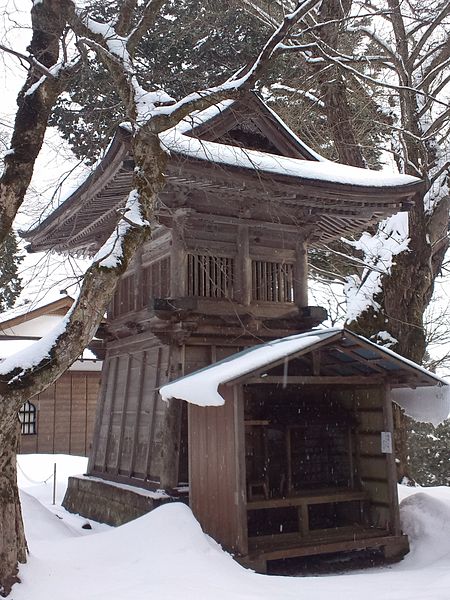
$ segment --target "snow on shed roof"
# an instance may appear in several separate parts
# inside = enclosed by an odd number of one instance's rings
[[[403,407],[408,415],[419,421],[427,421],[437,425],[450,414],[450,388],[446,381],[413,362],[397,354],[343,328],[329,328],[325,329],[314,329],[303,333],[272,341],[245,350],[200,370],[160,387],[160,393],[164,401],[175,398],[202,406],[218,406],[225,403],[219,392],[219,386],[253,374],[260,369],[270,368],[285,358],[293,358],[332,343],[340,343],[344,349],[351,346],[352,354],[358,347],[358,361],[352,364],[350,355],[336,356],[337,363],[342,365],[343,374],[349,374],[349,368],[363,376],[369,374],[371,369],[370,364],[377,358],[377,369],[382,371],[382,375],[394,377],[405,372],[414,374],[413,382],[399,379],[395,384],[401,387],[415,386],[419,391],[398,389],[392,390],[392,399]],[[367,360],[368,366],[364,369],[363,360]],[[431,389],[424,391],[425,385]]]
[[[242,351],[200,370],[160,387],[160,393],[164,401],[175,397],[202,406],[218,406],[224,404],[224,400],[218,391],[219,385],[224,384],[295,353],[308,348],[317,343],[325,340],[339,333],[341,329],[332,328],[321,330],[314,330],[280,339],[275,340]]]

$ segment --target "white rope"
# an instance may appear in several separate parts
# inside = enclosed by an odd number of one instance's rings
[[[22,474],[30,483],[37,484],[47,483],[53,476],[53,471],[50,475],[50,476],[45,479],[41,481],[38,481],[34,480],[27,476],[27,475],[23,470],[18,460],[17,462],[17,466],[20,471]]]

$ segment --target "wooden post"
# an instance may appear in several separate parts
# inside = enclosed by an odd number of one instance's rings
[[[237,301],[246,306],[251,305],[252,295],[252,286],[251,265],[249,235],[249,230],[247,225],[239,225],[237,233],[237,256],[235,278],[235,297]]]
[[[104,411],[108,388],[110,367],[112,359],[107,355],[105,358],[102,376],[102,384],[99,391],[99,396],[96,409],[96,418],[93,433],[94,431],[91,453],[90,451],[88,464],[87,473],[91,473],[95,468],[95,463],[99,446],[100,430],[103,418],[104,418]],[[115,363],[115,368],[118,368]]]
[[[143,399],[144,383],[146,372],[147,352],[145,349],[141,354],[139,374],[139,385],[137,399],[136,410],[133,427],[133,442],[131,459],[128,474],[129,478],[133,476],[135,469],[136,454],[138,445],[139,431],[139,421],[141,417],[141,412]]]
[[[160,478],[160,485],[161,489],[169,490],[175,488],[178,484],[179,455],[181,420],[181,410],[182,406],[180,400],[173,399],[169,400],[165,409],[164,422],[163,428],[162,459]]]
[[[240,554],[244,555],[248,553],[248,535],[246,498],[246,475],[245,450],[244,402],[242,386],[235,386],[232,389],[232,398],[233,406],[235,465],[236,465],[235,502],[236,517],[238,521],[236,541],[236,549]]]
[[[394,447],[391,453],[385,453],[386,458],[387,474],[389,489],[390,517],[390,524],[391,530],[394,535],[401,535],[400,521],[398,500],[397,483],[397,473],[396,469]],[[391,433],[392,445],[394,438],[394,429],[392,405],[391,394],[391,386],[386,383],[382,390],[383,396],[383,414],[384,430]]]
[[[187,254],[184,239],[182,221],[175,219],[173,228],[172,229],[171,252],[170,281],[170,296],[174,298],[183,297],[187,295]]]
[[[129,397],[130,379],[132,361],[133,359],[131,355],[129,355],[125,358],[127,358],[126,380],[125,388],[123,405],[122,409],[118,443],[118,449],[115,467],[113,468],[113,472],[119,474],[121,467],[121,463],[125,431],[127,417]]]
[[[308,306],[308,266],[307,247],[307,243],[305,239],[298,241],[296,249],[296,259],[294,271],[294,299],[296,304],[301,307],[305,307]]]
[[[155,429],[155,425],[157,406],[162,365],[162,348],[158,346],[157,353],[157,358],[155,371],[154,389],[149,416],[148,433],[147,438],[148,442],[145,467],[144,472],[147,477],[155,474],[150,473],[151,467],[151,461],[153,450],[153,442]]]

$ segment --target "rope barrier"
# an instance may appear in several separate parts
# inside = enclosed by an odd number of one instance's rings
[[[20,464],[18,460],[17,462],[17,466],[20,471],[25,478],[26,479],[31,483],[36,484],[41,484],[45,483],[46,484],[53,476],[54,478],[54,474],[53,472],[45,479],[41,481],[37,481],[32,479],[25,473]]]

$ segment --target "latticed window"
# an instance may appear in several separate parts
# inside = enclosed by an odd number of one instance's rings
[[[213,298],[233,298],[234,269],[234,259],[230,257],[194,254],[188,254],[188,295]]]
[[[252,262],[252,299],[257,301],[280,302],[293,302],[294,298],[293,285],[294,281],[293,264],[254,260]]]
[[[21,423],[21,433],[25,435],[36,434],[36,409],[35,405],[28,401],[19,409],[19,419]]]

